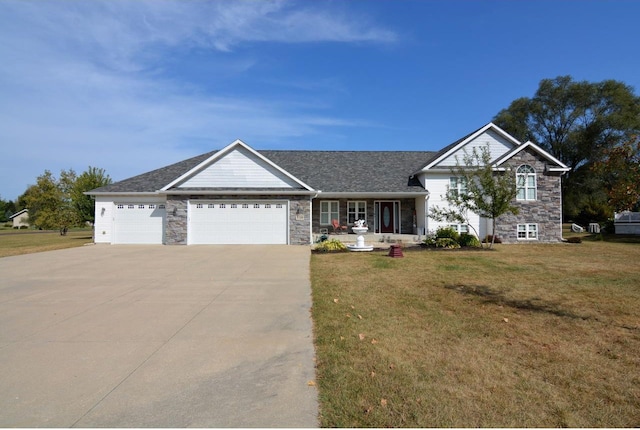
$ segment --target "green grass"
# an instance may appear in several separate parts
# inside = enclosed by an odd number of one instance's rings
[[[317,355],[317,369],[322,427],[627,427],[640,425],[640,244],[611,242],[608,237],[603,241],[585,241],[580,244],[557,244],[497,245],[495,251],[405,251],[403,259],[391,259],[384,252],[312,255],[313,314]]]
[[[70,230],[65,236],[61,236],[58,231],[47,231],[43,232],[31,230],[17,230],[4,230],[0,231],[0,257],[4,257],[18,255],[82,246],[93,241],[92,234],[92,230],[86,229]]]

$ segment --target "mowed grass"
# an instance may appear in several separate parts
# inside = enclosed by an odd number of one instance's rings
[[[71,230],[65,236],[61,236],[58,231],[37,232],[26,230],[19,231],[13,230],[0,231],[0,258],[9,256],[18,255],[69,248],[80,246],[93,241],[91,230],[83,229],[85,230]]]
[[[499,245],[495,251],[404,251],[404,258],[394,259],[381,252],[312,255],[313,316],[317,354],[317,379],[323,427],[627,427],[640,426],[640,244],[586,241],[581,244],[553,244]]]

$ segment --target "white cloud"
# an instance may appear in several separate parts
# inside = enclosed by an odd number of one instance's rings
[[[241,73],[254,67],[256,60],[239,53],[247,43],[357,42],[386,43],[396,40],[394,33],[354,19],[345,12],[332,13],[325,3],[292,3],[281,1],[179,1],[157,0],[57,1],[3,0],[0,4],[0,127],[3,155],[0,159],[0,193],[3,198],[15,198],[47,168],[53,172],[72,167],[81,172],[89,165],[105,168],[114,179],[120,179],[222,146],[239,137],[253,144],[268,143],[274,147],[280,139],[299,138],[321,132],[336,133],[331,127],[363,126],[363,121],[327,116],[321,97],[312,103],[293,94],[277,101],[247,95],[234,97],[213,93],[207,89],[207,82],[163,73],[166,62],[178,54],[186,55],[193,49],[210,49],[214,55],[216,73]]]

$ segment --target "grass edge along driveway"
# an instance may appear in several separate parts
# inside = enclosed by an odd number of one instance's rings
[[[581,244],[554,244],[501,245],[494,251],[405,251],[403,259],[393,259],[382,253],[313,254],[311,264],[314,323],[321,426],[329,427],[628,427],[640,424],[640,287],[640,243],[585,242]]]

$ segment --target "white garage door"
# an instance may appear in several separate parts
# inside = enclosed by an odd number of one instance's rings
[[[287,244],[288,228],[288,205],[286,201],[194,201],[189,203],[189,221],[188,244]]]
[[[113,228],[114,237],[111,243],[120,244],[162,244],[164,237],[164,226],[166,214],[165,203],[146,203],[124,203],[116,204]]]

